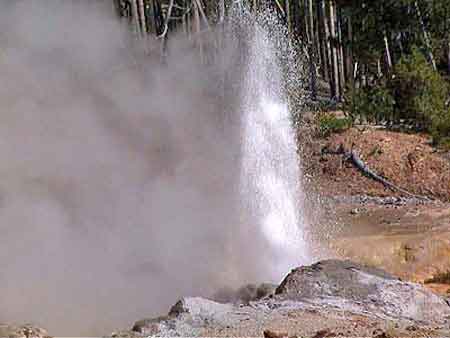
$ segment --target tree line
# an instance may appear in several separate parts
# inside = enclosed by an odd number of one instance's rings
[[[239,0],[255,12],[262,6],[271,6],[285,23],[292,38],[299,41],[305,52],[309,78],[309,93],[312,101],[327,98],[332,102],[344,104],[352,119],[389,123],[393,124],[408,120],[419,129],[438,132],[450,143],[450,111],[448,107],[450,68],[450,1],[445,0],[247,0]],[[196,46],[202,51],[202,33],[225,22],[233,0],[114,0],[114,6],[118,16],[129,23],[138,38],[152,36],[161,40],[162,49],[173,31],[180,31],[195,42]],[[436,126],[436,120],[448,120],[448,127]]]

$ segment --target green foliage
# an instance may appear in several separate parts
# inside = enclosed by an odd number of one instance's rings
[[[375,123],[384,123],[409,126],[419,131],[427,131],[432,135],[434,144],[439,145],[450,145],[450,109],[446,104],[449,94],[449,86],[439,73],[433,70],[422,53],[415,47],[411,53],[401,58],[395,67],[392,77],[387,81],[381,81],[375,85],[348,91],[346,99],[346,109],[354,119],[358,119],[362,122]]]
[[[414,49],[411,55],[404,56],[395,67],[395,75],[390,83],[395,101],[394,117],[396,121],[404,120],[412,122],[418,130],[422,130],[430,132],[433,137],[434,143],[439,144],[443,138],[450,136],[450,110],[446,105],[446,101],[449,94],[449,89],[448,85],[442,78],[439,73],[432,69],[423,55],[419,50]]]
[[[442,147],[450,150],[450,111],[448,107],[443,116],[439,117],[437,116],[433,118],[431,134],[433,138],[433,143]]]
[[[325,137],[329,136],[333,133],[339,133],[344,131],[348,129],[352,126],[353,121],[350,117],[346,117],[340,118],[331,113],[320,113],[317,119],[318,132],[320,136]]]
[[[371,123],[378,123],[392,120],[394,109],[394,100],[388,88],[381,84],[380,86],[368,87],[350,90],[346,98],[346,109],[351,115],[353,119],[357,119]]]
[[[445,150],[450,151],[450,137],[442,137],[444,138],[440,138],[438,143],[441,148]]]
[[[430,67],[426,59],[418,49],[414,49],[411,55],[404,56],[395,67],[395,74],[390,83],[396,101],[395,110],[397,119],[411,119],[417,122],[417,128],[425,130],[430,128],[432,120],[432,116],[439,115],[445,108],[445,102],[448,90],[446,83],[442,80],[441,76]]]

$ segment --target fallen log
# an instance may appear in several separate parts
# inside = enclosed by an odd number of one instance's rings
[[[348,160],[359,170],[367,177],[372,178],[372,179],[381,183],[386,187],[394,191],[397,191],[405,195],[422,200],[426,200],[427,202],[430,198],[423,196],[413,194],[406,190],[390,182],[386,178],[382,177],[368,167],[364,162],[353,149],[349,152],[344,150],[342,146],[341,151],[343,151],[344,157]]]

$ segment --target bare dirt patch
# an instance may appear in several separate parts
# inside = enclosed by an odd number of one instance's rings
[[[414,194],[426,196],[444,201],[450,201],[450,163],[447,153],[441,152],[432,147],[429,139],[426,135],[401,133],[371,128],[353,128],[340,134],[334,134],[325,139],[311,138],[304,147],[306,149],[305,171],[322,193],[328,195],[356,195],[365,194],[371,196],[399,196],[403,194],[389,190],[380,183],[366,177],[349,163],[345,161],[342,155],[335,154],[342,145],[346,150],[355,149],[364,162],[378,174],[398,186]]]

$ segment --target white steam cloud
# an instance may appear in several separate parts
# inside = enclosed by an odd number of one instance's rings
[[[177,41],[172,43],[169,59],[163,66],[156,57],[144,54],[114,17],[110,2],[74,1],[16,1],[2,0],[1,4],[0,29],[0,188],[0,322],[35,322],[48,328],[53,335],[104,334],[115,328],[129,327],[134,320],[162,313],[182,295],[210,295],[219,288],[267,278],[272,255],[265,236],[258,227],[242,224],[238,190],[240,172],[241,130],[239,114],[232,112],[236,104],[232,95],[223,95],[224,89],[218,76],[233,63],[234,44],[230,43],[219,65],[201,66],[197,54],[188,43]],[[238,72],[227,71],[228,81],[234,77]]]

